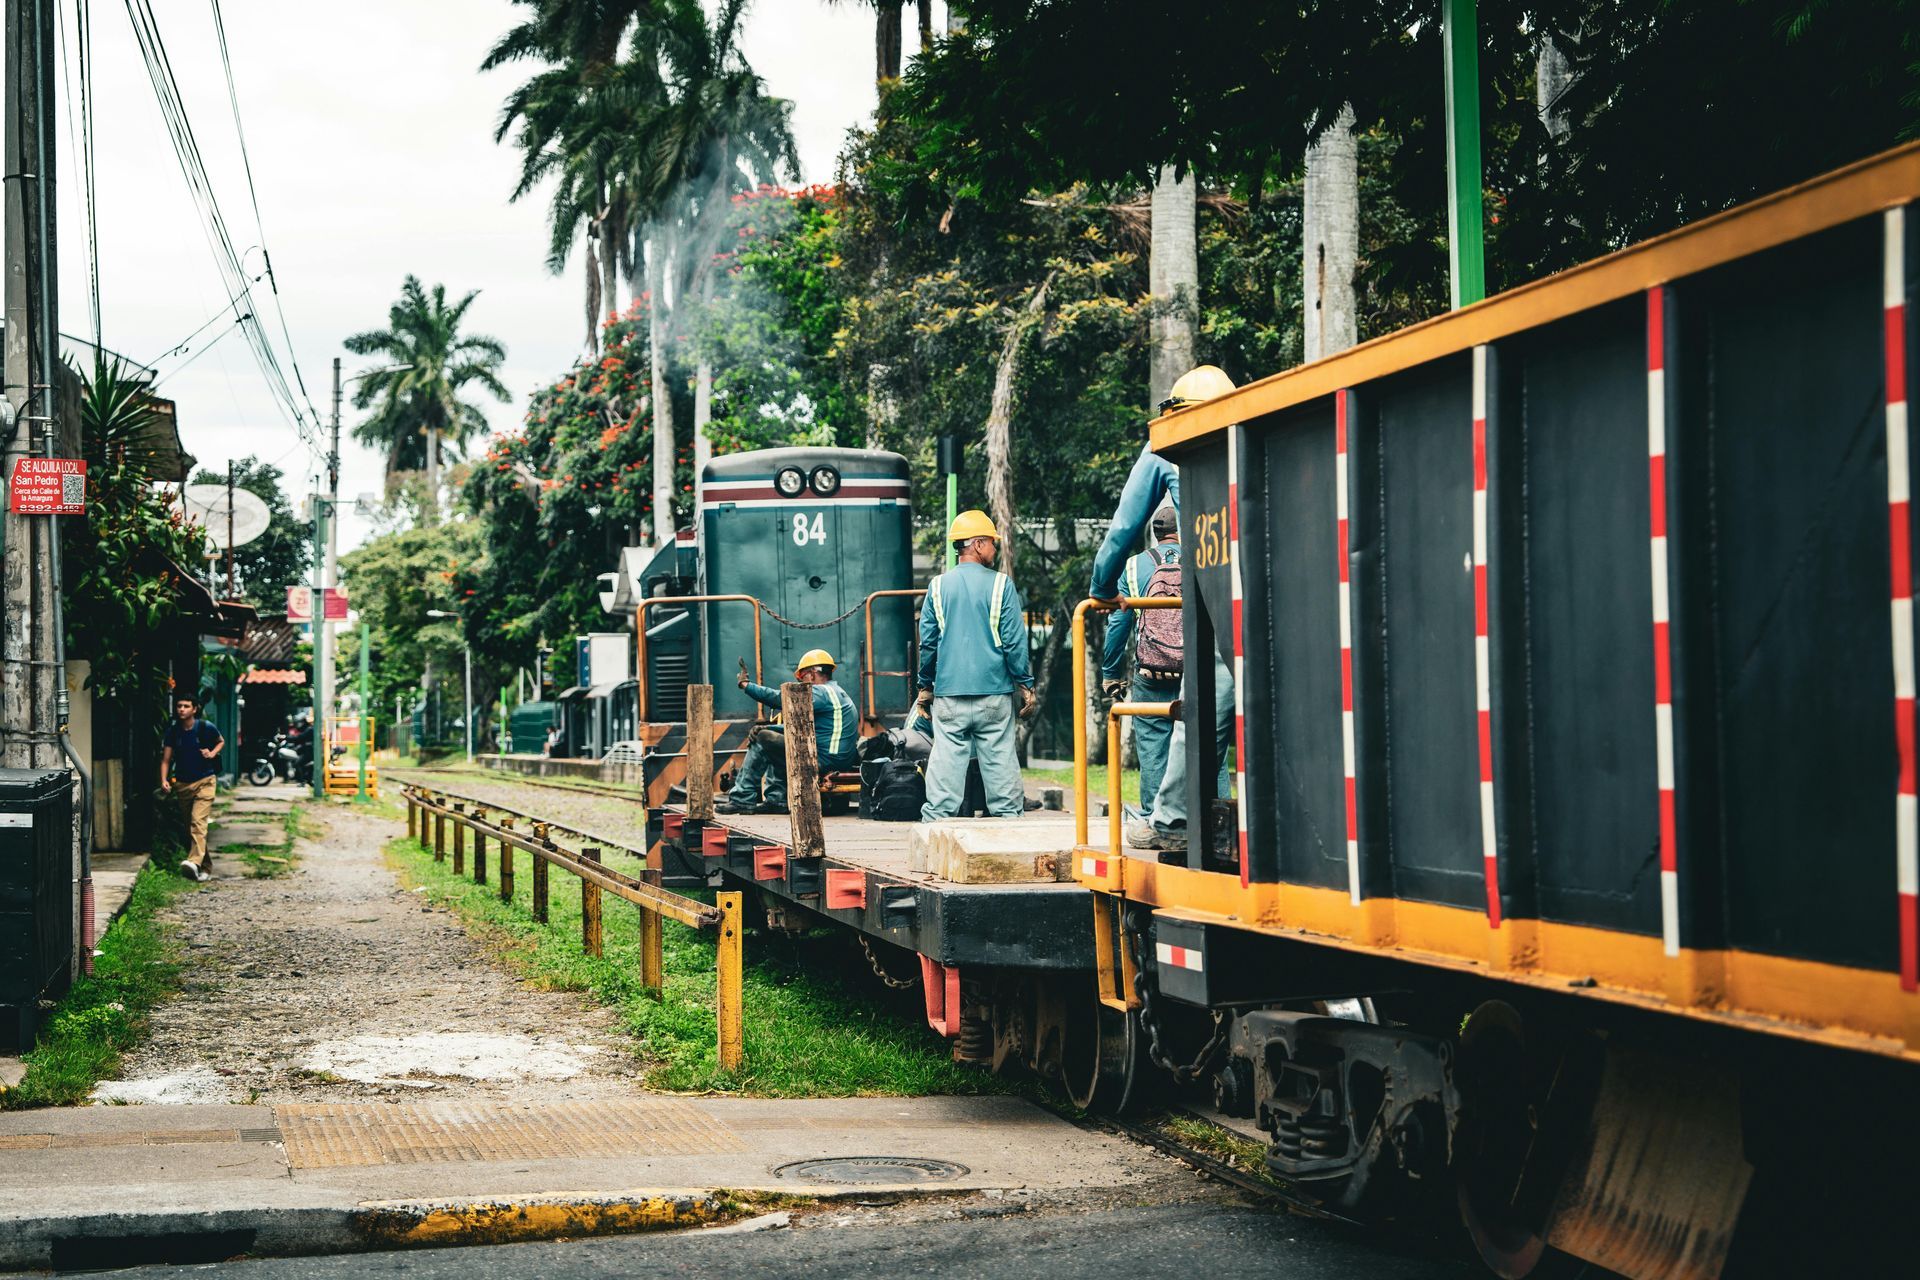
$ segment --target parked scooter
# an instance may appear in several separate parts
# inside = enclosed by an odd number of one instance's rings
[[[269,785],[277,780],[291,782],[303,778],[311,773],[310,736],[297,743],[284,732],[279,732],[269,741],[263,755],[251,764],[247,778],[255,786]]]

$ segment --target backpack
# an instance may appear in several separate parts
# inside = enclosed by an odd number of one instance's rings
[[[861,765],[860,816],[883,821],[918,821],[926,797],[924,776],[919,765],[902,757],[870,760]]]
[[[1181,672],[1184,666],[1184,640],[1181,609],[1140,609],[1136,627],[1136,660],[1139,667],[1166,672]],[[1180,559],[1177,555],[1159,564],[1147,582],[1145,597],[1180,597],[1182,592],[1182,575]]]

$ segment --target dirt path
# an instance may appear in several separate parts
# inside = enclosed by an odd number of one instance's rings
[[[154,1102],[336,1101],[387,1098],[553,1102],[626,1096],[638,1091],[633,1042],[617,1033],[611,1013],[574,994],[533,990],[515,980],[449,915],[402,888],[379,850],[399,829],[394,821],[333,806],[308,812],[324,834],[298,842],[295,870],[277,879],[249,879],[235,872],[237,859],[216,860],[222,876],[172,907],[193,965],[183,995],[156,1012],[152,1034],[123,1064],[122,1079],[102,1085],[100,1098]]]

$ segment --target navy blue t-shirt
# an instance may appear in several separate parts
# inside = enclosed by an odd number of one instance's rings
[[[220,743],[222,738],[214,726],[197,717],[190,726],[182,726],[177,719],[170,723],[164,738],[164,746],[171,749],[174,778],[183,783],[192,783],[216,773],[218,761],[201,756],[201,750],[216,748]]]

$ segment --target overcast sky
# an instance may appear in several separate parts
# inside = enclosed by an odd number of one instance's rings
[[[459,292],[480,290],[467,324],[505,342],[512,403],[488,408],[495,430],[517,428],[528,391],[559,374],[580,350],[584,324],[578,259],[561,277],[546,272],[543,194],[510,205],[517,154],[491,140],[499,105],[525,69],[478,73],[483,54],[516,17],[508,0],[339,0],[308,6],[255,1],[222,6],[262,217],[300,370],[323,420],[328,411],[331,359],[341,355],[348,375],[369,364],[342,351],[345,334],[380,326],[408,271]],[[311,489],[319,467],[273,402],[241,336],[223,320],[183,351],[158,360],[228,302],[168,140],[122,5],[93,8],[99,254],[105,346],[159,367],[162,393],[176,400],[185,446],[206,466],[223,469],[228,458],[256,454],[281,465],[295,494]],[[748,15],[744,51],[775,95],[791,99],[805,181],[829,181],[845,130],[871,118],[874,19],[864,6],[807,0],[759,0]],[[153,6],[236,251],[260,242],[248,197],[207,0],[156,0]],[[62,331],[88,334],[80,175],[64,113],[58,137]],[[342,494],[348,496],[380,488],[380,459],[343,435]],[[342,546],[352,546],[367,532],[349,511]],[[271,306],[264,282],[255,287],[262,308]]]

